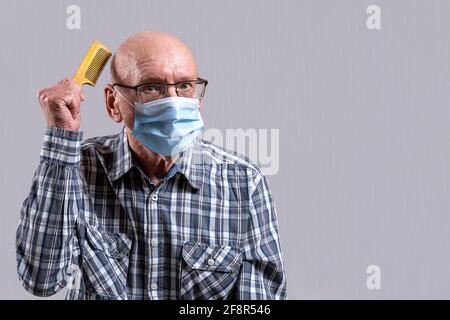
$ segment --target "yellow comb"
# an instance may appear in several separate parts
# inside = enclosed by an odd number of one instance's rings
[[[88,84],[94,87],[106,63],[111,56],[111,53],[104,45],[97,41],[93,41],[89,49],[77,70],[73,78],[74,81],[80,85]]]

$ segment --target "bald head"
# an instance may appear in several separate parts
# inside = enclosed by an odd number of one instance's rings
[[[187,80],[191,80],[197,78],[197,65],[193,54],[189,47],[176,37],[167,33],[152,31],[146,31],[135,34],[124,41],[119,47],[115,53],[111,62],[111,76],[113,83],[117,82],[128,85],[136,85],[153,81],[167,83],[172,83]]]

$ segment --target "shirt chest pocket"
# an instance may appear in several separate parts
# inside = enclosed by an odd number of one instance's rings
[[[182,249],[182,262],[180,276],[180,298],[189,300],[196,299],[223,299],[230,298],[230,294],[232,293],[238,278],[240,266],[242,265],[242,254],[241,250],[231,246],[216,244],[207,244],[195,242],[184,242]]]
[[[112,233],[91,225],[87,225],[86,230],[86,240],[82,256],[83,260],[82,264],[85,277],[86,287],[93,299],[127,299],[126,286],[129,263],[129,257],[131,246],[131,240],[127,235],[120,233]]]

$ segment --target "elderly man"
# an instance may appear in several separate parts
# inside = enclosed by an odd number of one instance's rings
[[[242,156],[224,150],[199,138],[203,127],[200,109],[207,81],[198,77],[196,61],[190,49],[176,37],[160,32],[142,32],[128,38],[118,49],[111,63],[112,84],[105,85],[104,94],[107,113],[112,120],[125,126],[119,134],[82,140],[80,128],[80,105],[84,98],[80,87],[69,79],[64,79],[52,87],[38,91],[38,96],[47,124],[39,165],[35,174],[30,193],[23,203],[16,239],[18,275],[25,289],[38,296],[51,296],[68,285],[67,299],[284,299],[286,295],[286,281],[279,240],[275,205],[266,179],[258,166]]]

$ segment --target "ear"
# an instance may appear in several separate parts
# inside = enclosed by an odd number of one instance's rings
[[[201,111],[202,103],[202,99],[199,99],[199,111]]]
[[[122,117],[120,112],[117,106],[118,106],[117,100],[114,93],[114,89],[112,85],[108,84],[104,87],[104,92],[105,104],[107,112],[110,118],[117,123],[123,122],[122,121]]]

